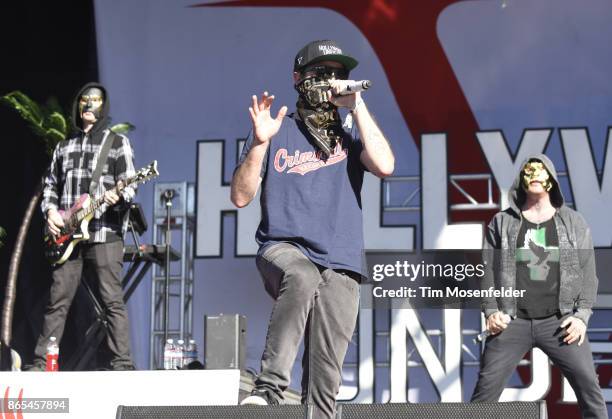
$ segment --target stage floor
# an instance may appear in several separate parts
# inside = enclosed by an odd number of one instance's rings
[[[157,406],[162,405],[237,405],[241,383],[240,370],[201,370],[171,371],[159,370],[157,371],[100,371],[78,372],[0,372],[0,388],[4,399],[9,401],[12,413],[18,413],[17,404],[12,402],[21,398],[23,407],[22,416],[15,415],[15,419],[42,417],[33,413],[54,413],[52,417],[56,419],[77,419],[114,418],[119,405]]]

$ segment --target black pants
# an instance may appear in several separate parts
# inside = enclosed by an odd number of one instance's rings
[[[81,280],[84,268],[96,274],[100,296],[105,307],[108,321],[107,343],[112,355],[111,368],[132,364],[130,353],[129,325],[127,311],[123,298],[121,282],[123,251],[123,241],[116,241],[109,243],[94,243],[90,244],[82,243],[78,245],[70,259],[53,269],[53,281],[50,292],[50,300],[45,313],[43,327],[35,348],[34,363],[41,364],[45,362],[46,347],[51,336],[56,336],[58,343],[62,337],[68,312]]]
[[[486,344],[484,353],[481,359],[481,368],[477,384],[472,397],[472,402],[493,402],[498,400],[512,373],[526,352],[535,347],[540,348],[561,370],[574,390],[583,418],[608,419],[608,413],[595,370],[588,336],[580,347],[575,341],[571,346],[563,342],[564,329],[560,329],[560,325],[567,316],[554,315],[543,319],[524,319],[518,318],[510,322],[507,328],[499,334],[488,338]]]
[[[346,274],[329,269],[320,269],[296,247],[287,243],[280,243],[272,246],[256,259],[257,266],[261,274],[267,291],[275,300],[269,324],[261,366],[261,373],[256,381],[256,388],[260,390],[271,390],[275,398],[282,399],[282,393],[289,385],[291,370],[299,348],[300,342],[304,336],[304,353],[302,361],[302,402],[314,405],[313,419],[335,418],[335,401],[341,382],[342,365],[355,328],[359,305],[359,283]]]

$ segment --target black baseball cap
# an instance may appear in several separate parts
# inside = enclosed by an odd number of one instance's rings
[[[294,71],[299,71],[308,65],[323,61],[334,61],[343,64],[347,71],[350,71],[358,65],[358,61],[352,57],[344,53],[338,44],[332,40],[318,40],[309,43],[300,50],[296,56],[294,62]]]

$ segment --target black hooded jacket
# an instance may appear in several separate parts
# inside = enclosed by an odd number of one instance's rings
[[[555,181],[549,193],[552,205],[557,209],[554,219],[559,240],[560,262],[559,309],[562,314],[572,313],[587,325],[597,293],[598,281],[595,269],[595,262],[592,239],[590,229],[585,220],[578,212],[566,206],[559,184],[556,170],[551,160],[544,153],[528,157],[521,165],[521,169],[530,160],[535,159],[541,161]],[[527,196],[522,186],[521,172],[519,171],[508,194],[510,206],[493,217],[485,232],[484,257],[487,263],[481,286],[483,290],[502,287],[515,289],[516,284],[516,259],[515,255],[517,239],[523,219],[521,209]],[[486,316],[498,311],[502,311],[511,316],[516,316],[516,301],[513,297],[483,298],[482,308]]]
[[[72,133],[69,138],[60,142],[55,148],[48,173],[44,180],[43,198],[41,204],[41,208],[45,217],[49,209],[68,210],[80,200],[82,195],[88,193],[100,150],[105,140],[112,141],[108,156],[106,160],[93,198],[100,198],[105,191],[115,186],[117,181],[126,179],[135,175],[132,147],[127,137],[113,132],[108,128],[110,121],[109,115],[110,103],[107,90],[98,83],[87,83],[77,93],[73,102],[71,119]],[[88,227],[91,242],[106,242],[108,233],[113,233],[110,237],[120,237],[125,227],[125,213],[116,206],[108,212],[105,204],[95,214]],[[99,119],[86,134],[81,127],[82,123],[78,109],[79,99],[83,92],[92,87],[100,89],[105,96]],[[135,192],[134,188],[126,187],[121,194],[124,201],[129,202],[133,199]]]
[[[107,91],[101,84],[93,82],[89,82],[79,89],[73,100],[71,111],[71,137],[83,136],[84,132],[82,126],[82,121],[79,112],[79,102],[80,98],[85,91],[91,88],[99,88],[103,93],[103,104],[99,119],[94,124],[88,134],[93,139],[99,139],[110,123],[109,110],[110,112],[110,102]]]

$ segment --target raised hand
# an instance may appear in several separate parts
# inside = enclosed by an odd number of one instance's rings
[[[268,95],[268,92],[264,92],[259,101],[255,95],[252,96],[252,105],[249,110],[253,126],[254,137],[254,141],[261,144],[267,143],[279,130],[283,119],[287,112],[287,107],[283,106],[279,111],[276,118],[272,118],[270,110],[274,99],[274,95]]]

